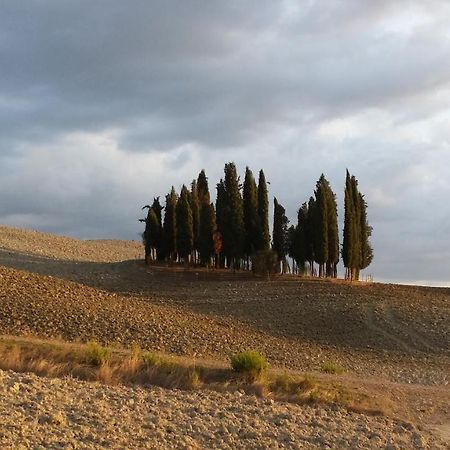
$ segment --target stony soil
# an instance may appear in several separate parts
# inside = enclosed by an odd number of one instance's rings
[[[446,444],[409,423],[382,417],[372,417],[350,412],[338,407],[316,407],[279,403],[237,393],[220,394],[207,391],[186,392],[156,388],[140,388],[101,386],[68,379],[43,379],[34,375],[0,371],[0,414],[2,425],[0,429],[0,445],[2,449],[56,449],[65,448],[88,449],[108,448],[135,449],[153,448],[172,449],[275,449],[279,448],[298,449],[334,448],[349,449],[444,449]]]
[[[207,273],[201,270],[187,272],[155,266],[148,268],[134,258],[143,253],[138,243],[117,241],[82,241],[0,226],[0,334],[48,337],[85,341],[93,338],[105,343],[118,343],[127,347],[137,342],[144,348],[182,355],[226,361],[229,355],[239,350],[253,348],[264,352],[274,367],[317,372],[324,361],[338,362],[362,384],[369,380],[404,383],[395,388],[398,401],[410,405],[411,416],[420,419],[422,411],[429,425],[436,398],[444,397],[433,420],[448,434],[450,415],[442,389],[447,389],[450,371],[450,330],[447,323],[450,312],[450,289],[425,288],[376,284],[358,285],[287,279],[268,282],[250,279],[247,274]],[[381,441],[362,441],[360,448],[389,448],[387,440],[396,438],[398,434],[382,434]],[[303,448],[327,447],[318,441],[302,440]],[[347,439],[357,428],[345,428],[339,439]],[[411,441],[397,442],[398,448],[413,448]],[[184,395],[155,390],[163,396]],[[161,439],[171,439],[173,433],[167,431]],[[411,382],[435,387],[410,386]],[[262,420],[254,409],[254,421]],[[338,448],[351,447],[350,440]],[[320,434],[321,426],[310,432]],[[222,404],[221,396],[216,398],[216,404]],[[277,448],[273,439],[269,448]],[[207,441],[200,441],[200,445],[208,446]],[[49,439],[53,432],[47,427]],[[295,447],[287,442],[286,448]]]
[[[56,259],[76,261],[105,262],[112,262],[130,259],[140,258],[142,254],[142,246],[141,242],[117,240],[79,240],[57,235],[35,231],[3,226],[0,225],[0,249],[6,250],[10,249],[27,254],[33,254]]]

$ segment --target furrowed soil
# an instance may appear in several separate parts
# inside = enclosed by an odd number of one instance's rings
[[[170,392],[159,389],[148,391],[129,387],[113,388],[66,380],[58,382],[58,399],[51,397],[49,383],[29,375],[29,387],[34,395],[49,396],[56,410],[65,409],[76,396],[78,408],[89,408],[88,395],[104,395],[104,414],[86,419],[94,441],[80,440],[80,434],[70,435],[68,430],[75,426],[70,414],[65,416],[66,430],[80,448],[152,448],[151,443],[160,443],[162,448],[319,448],[366,448],[446,448],[450,424],[448,379],[450,372],[450,289],[377,284],[354,284],[283,277],[268,281],[255,279],[247,274],[199,269],[186,271],[179,267],[145,266],[142,261],[142,249],[138,243],[123,241],[82,241],[25,230],[0,227],[0,334],[80,341],[94,339],[106,344],[119,344],[127,348],[136,343],[146,349],[227,363],[230,354],[242,349],[256,349],[264,352],[273,367],[283,371],[319,371],[325,362],[340,364],[347,372],[338,379],[369,392],[383,392],[391,403],[396,404],[395,414],[412,421],[411,429],[401,432],[393,418],[369,417],[316,407],[276,404],[270,408],[289,409],[290,417],[273,429],[263,400],[229,397],[215,393]],[[6,426],[4,415],[19,398],[10,395],[1,399],[0,440],[3,448],[19,448],[18,423],[32,420],[26,411]],[[127,395],[135,398],[137,411],[136,423],[132,423],[128,412],[122,411],[125,428],[115,436],[98,435],[94,424],[109,424],[115,410]],[[40,439],[59,439],[54,426],[40,423],[36,418]],[[234,418],[234,428],[217,432],[214,420],[219,414]],[[186,432],[184,428],[191,412],[199,423],[203,417],[204,431]],[[167,423],[148,428],[142,426],[150,416],[159,412]],[[20,375],[3,373],[3,379],[22,390],[23,380]],[[199,418],[189,410],[187,404],[201,404],[210,412]],[[255,425],[248,441],[239,430],[253,421]],[[293,431],[305,422],[306,412],[310,424],[317,422],[317,414],[327,418],[322,422]],[[30,431],[22,435],[27,449],[40,444],[30,438]],[[140,435],[150,447],[121,440]],[[232,402],[240,411],[227,411]],[[189,436],[192,441],[184,442],[181,436]],[[247,411],[245,402],[255,402]],[[184,406],[175,412],[177,402]],[[171,410],[162,412],[164,403]]]

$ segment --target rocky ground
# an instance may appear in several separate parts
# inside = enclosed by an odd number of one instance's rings
[[[428,433],[407,422],[381,417],[372,417],[347,411],[336,406],[326,407],[299,406],[235,393],[225,394],[203,391],[186,392],[156,388],[141,388],[101,386],[68,379],[45,379],[32,375],[0,371],[0,445],[2,449],[59,449],[63,448],[94,449],[104,448],[141,449],[147,448],[188,449],[312,449],[322,448],[359,449],[445,449],[445,443],[434,438]]]
[[[450,419],[448,385],[450,370],[450,289],[443,289],[375,284],[353,285],[293,279],[255,280],[245,274],[211,273],[153,266],[148,268],[141,262],[142,249],[139,243],[120,241],[83,241],[24,230],[0,227],[0,334],[57,338],[70,341],[95,339],[104,343],[117,343],[129,348],[135,342],[144,348],[191,357],[227,361],[230,354],[243,349],[258,349],[266,354],[272,366],[284,370],[319,371],[324,361],[333,361],[343,366],[356,384],[397,382],[396,387],[383,383],[384,388],[395,391],[391,399],[406,405],[402,410],[417,423],[439,425],[439,433],[448,436]],[[390,419],[365,418],[390,432],[354,445],[358,430],[363,437],[365,428],[359,429],[361,417],[345,414],[349,422],[335,438],[342,444],[330,448],[411,448],[420,442],[413,429],[397,434]],[[309,430],[295,406],[283,405],[297,411],[279,433],[294,433],[295,441],[285,441],[285,448],[295,448],[294,443],[307,448],[327,448],[325,441],[300,438],[293,426],[296,420]],[[117,405],[111,396],[104,409],[112,412],[80,426],[90,436],[94,422],[108,430]],[[61,389],[77,385],[88,410],[89,402],[82,392],[110,392],[108,388],[62,382]],[[246,442],[245,448],[277,448],[279,435],[272,434],[271,445],[266,445],[263,437]],[[307,432],[315,436],[338,431],[332,423],[344,418],[342,410],[331,422],[330,430],[320,426]],[[184,397],[203,398],[201,393],[178,393],[155,390],[161,398]],[[22,436],[8,425],[9,435],[3,439],[13,447],[13,437]],[[337,411],[305,408],[313,415],[330,414],[332,418]],[[155,435],[145,428],[131,434],[139,437],[143,432],[150,442]],[[205,437],[192,444],[192,448],[210,447]],[[119,392],[145,396],[145,391],[117,388]],[[50,422],[42,436],[57,439]],[[216,404],[237,401],[234,397],[215,397]],[[263,421],[254,406],[251,420],[262,425]],[[30,384],[44,390],[45,382],[32,378]],[[228,438],[223,438],[222,448],[236,448]],[[177,434],[166,430],[162,439],[175,439]],[[128,440],[127,447],[114,440],[113,448],[133,448]],[[85,448],[99,448],[100,444],[87,440]],[[178,417],[178,411],[167,411],[166,421],[172,415]],[[239,435],[235,417],[236,433],[229,433],[235,440]],[[180,439],[177,444],[181,449],[184,444]],[[5,379],[16,376],[8,372]]]

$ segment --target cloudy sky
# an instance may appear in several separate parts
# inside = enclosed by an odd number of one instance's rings
[[[298,206],[311,195],[316,180],[323,171],[336,191],[342,219],[345,168],[355,174],[369,205],[369,219],[374,228],[375,259],[368,271],[377,280],[450,285],[450,1],[438,0],[204,1],[114,1],[6,0],[0,6],[0,223],[86,238],[113,237],[139,240],[141,207],[156,195],[164,196],[173,183],[177,189],[205,168],[213,191],[226,162],[234,161],[242,174],[247,164],[255,171],[264,168],[271,191],[285,207],[293,222]]]

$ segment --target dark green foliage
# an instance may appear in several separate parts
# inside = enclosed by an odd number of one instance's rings
[[[362,270],[368,267],[371,263],[373,259],[373,249],[370,243],[369,239],[372,233],[372,227],[368,225],[367,214],[367,204],[362,194],[359,194],[360,215],[361,221],[360,225],[361,231],[361,250],[360,269]]]
[[[251,256],[255,252],[258,247],[258,243],[261,239],[260,234],[261,234],[261,230],[258,212],[258,193],[256,183],[252,172],[247,166],[243,188],[243,206],[245,231],[244,252],[247,257]]]
[[[204,170],[202,170],[199,175],[197,181],[197,193],[199,205],[199,221],[198,244],[198,249],[200,256],[200,260],[203,265],[208,265],[214,253],[214,246],[213,235],[216,224],[215,212],[213,204],[210,203],[210,196],[207,178]]]
[[[171,191],[166,197],[166,202],[164,222],[163,230],[164,240],[164,247],[166,256],[170,261],[174,261],[176,259],[177,245],[176,211],[177,200],[178,200],[174,187],[172,187]]]
[[[261,231],[259,242],[257,248],[260,250],[268,250],[270,247],[269,215],[269,210],[268,191],[264,173],[261,169],[259,173],[258,190],[258,212],[259,220]]]
[[[279,261],[285,261],[285,257],[288,249],[288,240],[287,229],[289,221],[285,214],[285,210],[283,206],[279,204],[276,198],[274,198],[274,211],[273,234],[273,244],[272,248],[277,254]],[[284,267],[283,270],[284,273]]]
[[[192,213],[189,201],[189,190],[183,185],[179,199],[177,203],[176,210],[177,238],[176,242],[177,244],[177,250],[180,257],[186,262],[193,248],[193,224]]]
[[[158,245],[158,241],[160,234],[160,225],[158,221],[157,215],[152,207],[150,207],[145,221],[146,225],[145,230],[143,234],[143,238],[145,249],[145,260],[146,264],[149,264],[150,260],[153,259],[153,256],[156,251],[156,246]]]
[[[239,180],[237,173],[236,168],[234,163],[225,164],[224,191],[225,189],[224,201],[224,208],[223,213],[224,217],[223,226],[221,230],[223,242],[223,251],[234,269],[238,265],[238,261],[243,255],[244,234],[243,209],[243,203],[240,191]]]
[[[306,257],[310,267],[309,266],[311,276],[315,275],[314,274],[314,261],[315,259],[314,250],[315,230],[317,226],[317,221],[316,202],[314,198],[310,197],[308,204],[308,210],[306,228]]]
[[[156,259],[160,260],[164,259],[163,241],[162,224],[162,211],[164,208],[160,203],[159,196],[155,198],[151,207],[155,214],[157,219],[158,226],[159,227],[155,228],[153,237],[154,243],[154,247],[156,251]]]
[[[216,218],[217,236],[220,232],[221,248],[221,255],[223,250],[223,230],[229,226],[228,221],[229,217],[227,213],[228,206],[227,203],[227,197],[224,183],[222,178],[217,185],[216,210]],[[224,265],[223,258],[220,258],[219,264],[222,268]]]
[[[290,241],[291,243],[289,255],[294,259],[297,264],[299,275],[306,275],[306,262],[310,260],[308,259],[310,245],[308,241],[308,204],[304,202],[298,211],[297,218],[297,225],[293,231],[291,231],[291,236]]]
[[[192,180],[191,189],[189,200],[190,205],[192,214],[193,226],[193,250],[196,251],[198,250],[199,240],[199,231],[200,213],[200,209],[198,195],[197,184],[196,180]]]
[[[325,272],[325,264],[328,259],[328,215],[327,208],[328,204],[327,199],[327,193],[325,185],[325,178],[323,173],[316,185],[315,196],[315,207],[314,211],[315,215],[314,238],[314,258],[319,266],[319,276],[324,276]]]
[[[362,194],[358,192],[358,183],[355,177],[347,171],[346,177],[345,198],[344,237],[342,252],[343,259],[346,270],[346,278],[352,280],[359,280],[360,270],[366,268],[371,262],[373,258],[373,250],[368,239],[371,235],[372,229],[368,224],[366,211],[367,205]]]

